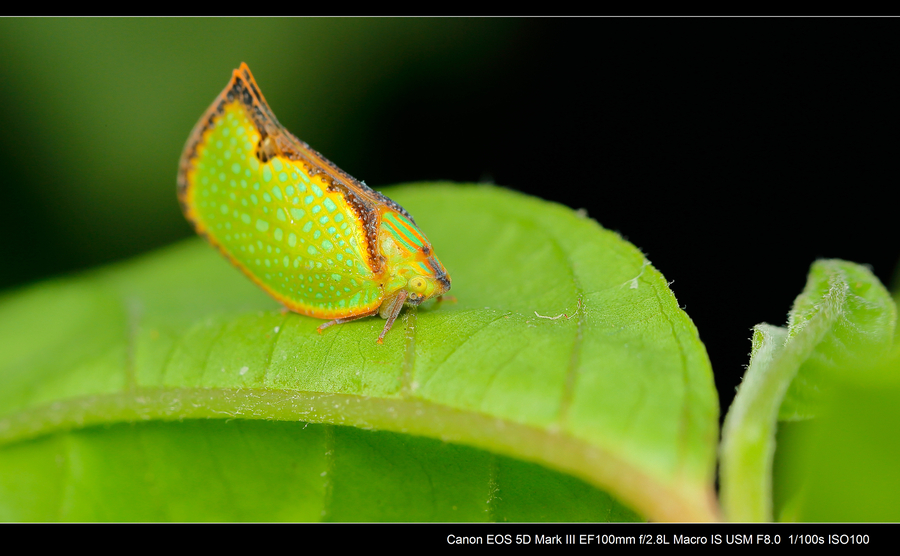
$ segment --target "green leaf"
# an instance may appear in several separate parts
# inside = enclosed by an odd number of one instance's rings
[[[897,472],[897,463],[900,459],[900,430],[896,427],[900,419],[900,351],[890,358],[849,363],[824,377],[825,391],[820,417],[805,422],[785,422],[780,424],[773,476],[773,505],[776,518],[781,521],[846,522],[851,521],[874,522],[900,522],[900,476]]]
[[[653,520],[706,520],[716,518],[713,481],[718,406],[707,355],[692,323],[680,308],[661,274],[628,242],[569,209],[491,186],[419,185],[386,192],[413,213],[452,276],[455,300],[406,311],[380,347],[375,342],[383,323],[372,317],[315,333],[320,320],[286,313],[199,239],[148,256],[77,277],[43,283],[0,300],[0,519],[143,520],[568,520],[635,519],[631,509]]]
[[[755,327],[750,365],[725,420],[721,452],[721,500],[727,519],[735,521],[772,521],[772,470],[778,421],[807,419],[822,413],[823,391],[829,383],[826,375],[844,372],[847,367],[863,365],[884,355],[890,348],[896,322],[896,309],[887,291],[874,275],[865,267],[839,260],[822,260],[813,264],[806,286],[790,311],[788,329],[762,324]]]
[[[813,266],[805,291],[797,298],[789,316],[789,329],[791,339],[801,334],[808,323],[821,311],[826,311],[833,305],[838,307],[831,326],[820,339],[812,352],[802,363],[786,394],[779,411],[779,420],[786,421],[812,418],[817,414],[817,405],[821,400],[820,388],[826,373],[834,374],[837,369],[858,364],[859,358],[867,359],[884,355],[891,346],[896,323],[896,308],[888,292],[868,268],[841,261],[821,261]]]

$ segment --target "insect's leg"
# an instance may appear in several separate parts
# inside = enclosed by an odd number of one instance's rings
[[[455,303],[458,301],[456,297],[452,295],[448,295],[446,294],[444,295],[440,295],[435,298],[436,304],[438,304],[445,301],[448,302]]]
[[[342,324],[348,322],[375,315],[378,311],[377,307],[375,310],[362,314],[349,317],[341,318],[330,321],[322,324],[317,328],[317,332],[321,334],[323,330],[331,326],[338,324]]]
[[[388,306],[381,309],[381,315],[388,320],[387,321],[383,330],[377,339],[377,343],[383,344],[383,339],[385,335],[391,328],[394,322],[399,314],[408,295],[407,290],[400,290],[396,296],[390,301]]]

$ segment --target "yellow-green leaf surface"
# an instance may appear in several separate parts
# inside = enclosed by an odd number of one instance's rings
[[[791,310],[787,329],[761,323],[754,331],[751,360],[735,399],[725,419],[721,452],[721,499],[726,518],[735,521],[773,521],[773,462],[775,457],[776,437],[782,424],[820,417],[830,405],[837,383],[852,384],[861,377],[856,370],[873,366],[891,349],[896,322],[896,307],[883,285],[866,267],[840,260],[821,260],[812,265],[805,289],[797,298]],[[799,451],[810,453],[811,447]],[[797,494],[795,481],[793,496]]]
[[[385,190],[413,214],[453,278],[453,300],[405,311],[380,347],[375,342],[384,321],[372,317],[315,333],[322,321],[285,312],[199,238],[110,268],[10,292],[0,299],[0,519],[11,520],[626,520],[641,516],[656,520],[715,520],[713,480],[718,407],[707,355],[693,324],[679,307],[663,276],[631,244],[570,209],[494,187],[431,184]]]
[[[778,447],[773,468],[773,516],[780,521],[845,522],[900,522],[900,474],[896,471],[900,457],[900,350],[895,350],[893,357],[845,364],[824,376],[823,386],[824,394],[819,417],[804,422],[780,422],[777,437]]]

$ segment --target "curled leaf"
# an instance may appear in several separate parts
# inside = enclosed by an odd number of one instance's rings
[[[888,293],[871,271],[859,265],[839,260],[822,260],[812,266],[807,284],[791,310],[787,329],[762,324],[755,327],[750,365],[725,420],[721,450],[720,478],[722,503],[727,519],[735,521],[769,521],[773,520],[772,499],[772,470],[778,421],[813,417],[819,411],[823,396],[821,390],[828,383],[827,374],[844,371],[847,367],[882,356],[890,349],[896,320],[896,309]]]

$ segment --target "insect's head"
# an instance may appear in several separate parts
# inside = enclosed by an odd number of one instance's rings
[[[404,289],[407,293],[406,304],[417,305],[428,299],[442,295],[450,289],[451,282],[448,273],[434,253],[430,243],[407,214],[393,209],[384,211],[381,227],[381,250],[388,262],[392,277],[391,291],[397,291],[393,288]]]
[[[430,298],[442,295],[448,291],[451,285],[450,278],[440,261],[433,256],[428,258],[426,262],[417,265],[419,271],[425,270],[425,272],[413,275],[409,278],[405,287],[408,293],[407,303],[417,305]]]

